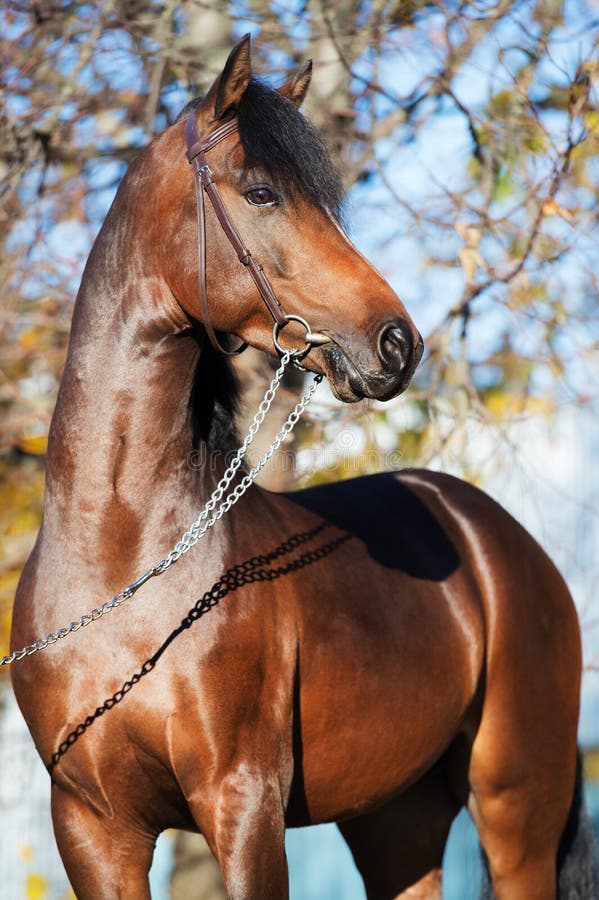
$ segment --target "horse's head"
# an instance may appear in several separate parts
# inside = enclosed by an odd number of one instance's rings
[[[228,213],[253,255],[261,263],[273,289],[290,321],[278,333],[281,346],[304,347],[305,328],[294,317],[301,317],[320,338],[303,360],[305,368],[324,372],[335,394],[345,402],[364,398],[389,399],[406,388],[422,355],[422,341],[403,305],[386,281],[349,241],[340,224],[342,193],[340,181],[319,136],[298,110],[310,83],[310,65],[304,66],[292,80],[276,91],[251,78],[249,38],[245,38],[234,48],[222,72],[203,101],[189,105],[200,141],[234,118],[239,126],[206,151],[205,157]],[[235,255],[209,202],[206,206],[206,268],[209,315],[215,331],[233,334],[255,347],[273,353],[272,319],[254,283]],[[171,290],[186,314],[196,321],[205,321],[198,285],[197,224],[192,173],[184,158],[183,122],[170,129],[179,143],[177,191],[180,197],[175,231],[176,253],[170,246],[164,258]]]

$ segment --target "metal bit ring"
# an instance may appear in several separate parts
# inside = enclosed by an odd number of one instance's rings
[[[304,359],[314,346],[319,346],[330,341],[329,337],[319,332],[312,332],[308,323],[303,317],[293,314],[287,314],[283,323],[276,322],[273,326],[273,342],[278,353],[282,355],[286,352],[290,352],[294,362],[296,363]],[[278,338],[280,333],[291,321],[295,321],[302,325],[306,332],[304,339],[304,347],[301,349],[295,349],[288,351],[281,345]]]

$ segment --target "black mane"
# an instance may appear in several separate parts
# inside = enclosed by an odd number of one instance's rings
[[[333,164],[320,134],[295,106],[277,91],[258,79],[252,78],[237,111],[240,139],[244,152],[246,170],[258,169],[267,172],[280,192],[289,193],[289,187],[300,192],[313,204],[331,214],[337,221],[341,220],[344,195],[341,179]],[[201,104],[203,98],[196,98],[186,105],[177,118],[178,122]]]
[[[229,359],[214,349],[208,340],[204,340],[198,365],[194,377],[190,400],[193,425],[193,443],[196,450],[203,440],[209,453],[218,452],[228,457],[238,448],[240,441],[235,425],[235,418],[239,404],[240,386]]]
[[[245,154],[245,169],[264,171],[284,196],[296,191],[340,222],[344,195],[341,180],[333,165],[321,136],[290,101],[261,81],[252,78],[237,112],[240,140]],[[191,401],[194,417],[195,442],[201,439],[206,442],[208,450],[228,453],[240,443],[233,422],[239,399],[239,386],[229,360],[213,350],[208,341],[204,341],[199,365],[195,375]],[[202,97],[189,102],[176,119],[181,120],[200,105]],[[262,262],[268,272],[268,258]]]
[[[250,170],[255,168],[265,170],[282,192],[290,185],[301,193],[313,204],[331,214],[338,221],[341,217],[344,194],[340,177],[333,165],[323,140],[319,133],[294,105],[275,90],[256,79],[251,80],[238,110],[239,134],[245,157],[245,169]]]

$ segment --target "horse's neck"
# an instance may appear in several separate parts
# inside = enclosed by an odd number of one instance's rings
[[[198,356],[198,346],[191,336],[182,333],[164,310],[163,288],[156,282],[118,290],[110,300],[83,290],[77,304],[68,359],[51,428],[49,447],[44,536],[66,542],[70,557],[88,558],[91,546],[116,568],[121,558],[126,569],[154,551],[155,542],[164,550],[165,535],[188,524],[187,517],[197,508],[209,486],[210,475],[191,467],[192,425],[189,398]]]

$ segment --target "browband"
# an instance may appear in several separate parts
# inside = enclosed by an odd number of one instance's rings
[[[187,157],[190,163],[198,154],[206,152],[211,149],[224,139],[238,130],[238,124],[237,119],[233,119],[217,128],[204,139],[199,138],[197,132],[194,115],[190,114],[186,121],[185,129],[185,133],[187,148]]]

